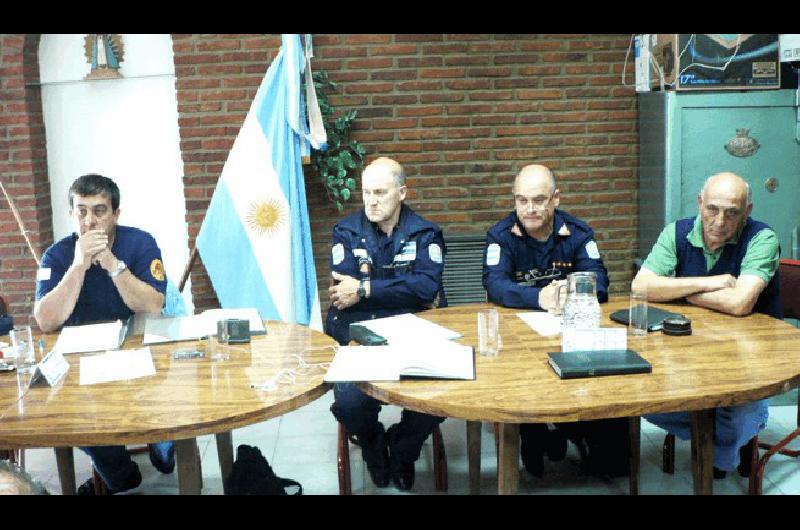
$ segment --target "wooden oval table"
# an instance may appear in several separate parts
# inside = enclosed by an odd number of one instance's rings
[[[685,304],[656,303],[658,307],[684,314],[692,320],[693,335],[678,337],[651,331],[646,337],[628,337],[628,347],[638,352],[652,364],[653,373],[561,380],[549,366],[547,352],[560,350],[560,335],[542,338],[515,315],[524,310],[503,308],[488,304],[472,304],[421,312],[419,316],[462,333],[461,343],[477,347],[476,312],[480,308],[496,307],[499,312],[502,347],[497,357],[482,357],[476,353],[476,381],[416,381],[361,383],[362,390],[377,399],[422,412],[466,420],[470,459],[470,479],[474,493],[479,471],[479,457],[473,449],[480,444],[480,421],[501,423],[498,477],[500,493],[516,493],[519,479],[519,423],[553,423],[619,417],[632,417],[632,442],[638,458],[639,416],[657,412],[689,411],[692,421],[694,489],[696,493],[712,493],[712,454],[713,412],[715,407],[739,404],[772,396],[800,385],[800,330],[782,321],[760,314],[735,317]],[[627,307],[627,298],[616,298],[603,305],[603,327],[619,327],[607,317],[613,311]],[[637,469],[632,469],[632,492],[636,492]]]
[[[180,493],[199,494],[201,489],[196,436],[216,434],[222,477],[226,477],[233,463],[232,430],[290,412],[322,396],[330,387],[321,380],[326,369],[318,364],[331,362],[336,342],[322,333],[303,326],[267,320],[267,335],[252,336],[251,344],[229,345],[230,359],[218,361],[209,358],[174,360],[172,353],[179,349],[205,349],[205,341],[187,341],[150,346],[156,371],[153,377],[80,386],[80,354],[65,355],[71,369],[55,387],[34,387],[27,389],[14,372],[0,374],[0,447],[55,447],[63,493],[71,494],[76,490],[71,448],[75,446],[141,444],[175,439]],[[272,390],[250,388],[275,378],[287,370],[295,370],[295,379],[285,378]],[[124,349],[141,347],[142,336],[132,336],[125,341]],[[58,335],[46,336],[49,350]],[[298,369],[301,361],[312,367]]]

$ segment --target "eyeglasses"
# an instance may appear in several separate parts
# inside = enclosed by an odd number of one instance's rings
[[[529,204],[533,205],[534,209],[542,209],[546,207],[553,197],[555,193],[553,193],[548,196],[546,195],[541,195],[533,197],[526,197],[522,195],[515,195],[515,201],[517,205],[523,208],[528,207]]]

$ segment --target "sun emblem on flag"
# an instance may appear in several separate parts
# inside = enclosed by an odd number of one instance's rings
[[[256,199],[251,205],[247,217],[247,222],[250,228],[260,235],[270,237],[276,233],[286,221],[287,215],[286,209],[282,202],[273,198]]]

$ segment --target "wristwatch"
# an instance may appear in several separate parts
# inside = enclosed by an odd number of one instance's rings
[[[360,299],[365,299],[366,297],[365,279],[361,279],[358,286],[357,291],[357,295],[358,295]]]
[[[116,268],[113,270],[108,272],[109,277],[113,278],[117,276],[123,271],[127,268],[127,266],[124,261],[120,260],[118,260]]]

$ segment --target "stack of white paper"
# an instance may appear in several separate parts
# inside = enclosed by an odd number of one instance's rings
[[[108,351],[102,354],[91,356],[84,356],[80,358],[80,385],[88,385],[114,381],[129,380],[154,375],[156,372],[149,346],[141,349],[131,350]]]
[[[420,377],[446,379],[458,379],[471,380],[475,378],[473,348],[448,341],[439,341],[426,345],[418,344],[410,348],[408,344],[375,346],[340,346],[324,378],[325,382],[382,381],[397,381],[402,377]]]
[[[426,344],[433,341],[450,340],[462,337],[460,333],[449,329],[409,313],[395,316],[357,322],[375,333],[385,338],[390,345],[399,344],[406,344],[410,342]]]
[[[100,351],[118,348],[124,339],[125,325],[120,321],[107,323],[93,324],[78,326],[65,326],[61,331],[53,349],[63,354]]]
[[[181,317],[163,318],[148,318],[145,324],[143,343],[145,345],[188,340],[193,340],[217,334],[217,321],[228,319],[238,319],[249,320],[251,334],[262,334],[266,331],[261,318],[256,308],[246,308],[244,309],[215,309],[207,310],[200,314]]]

